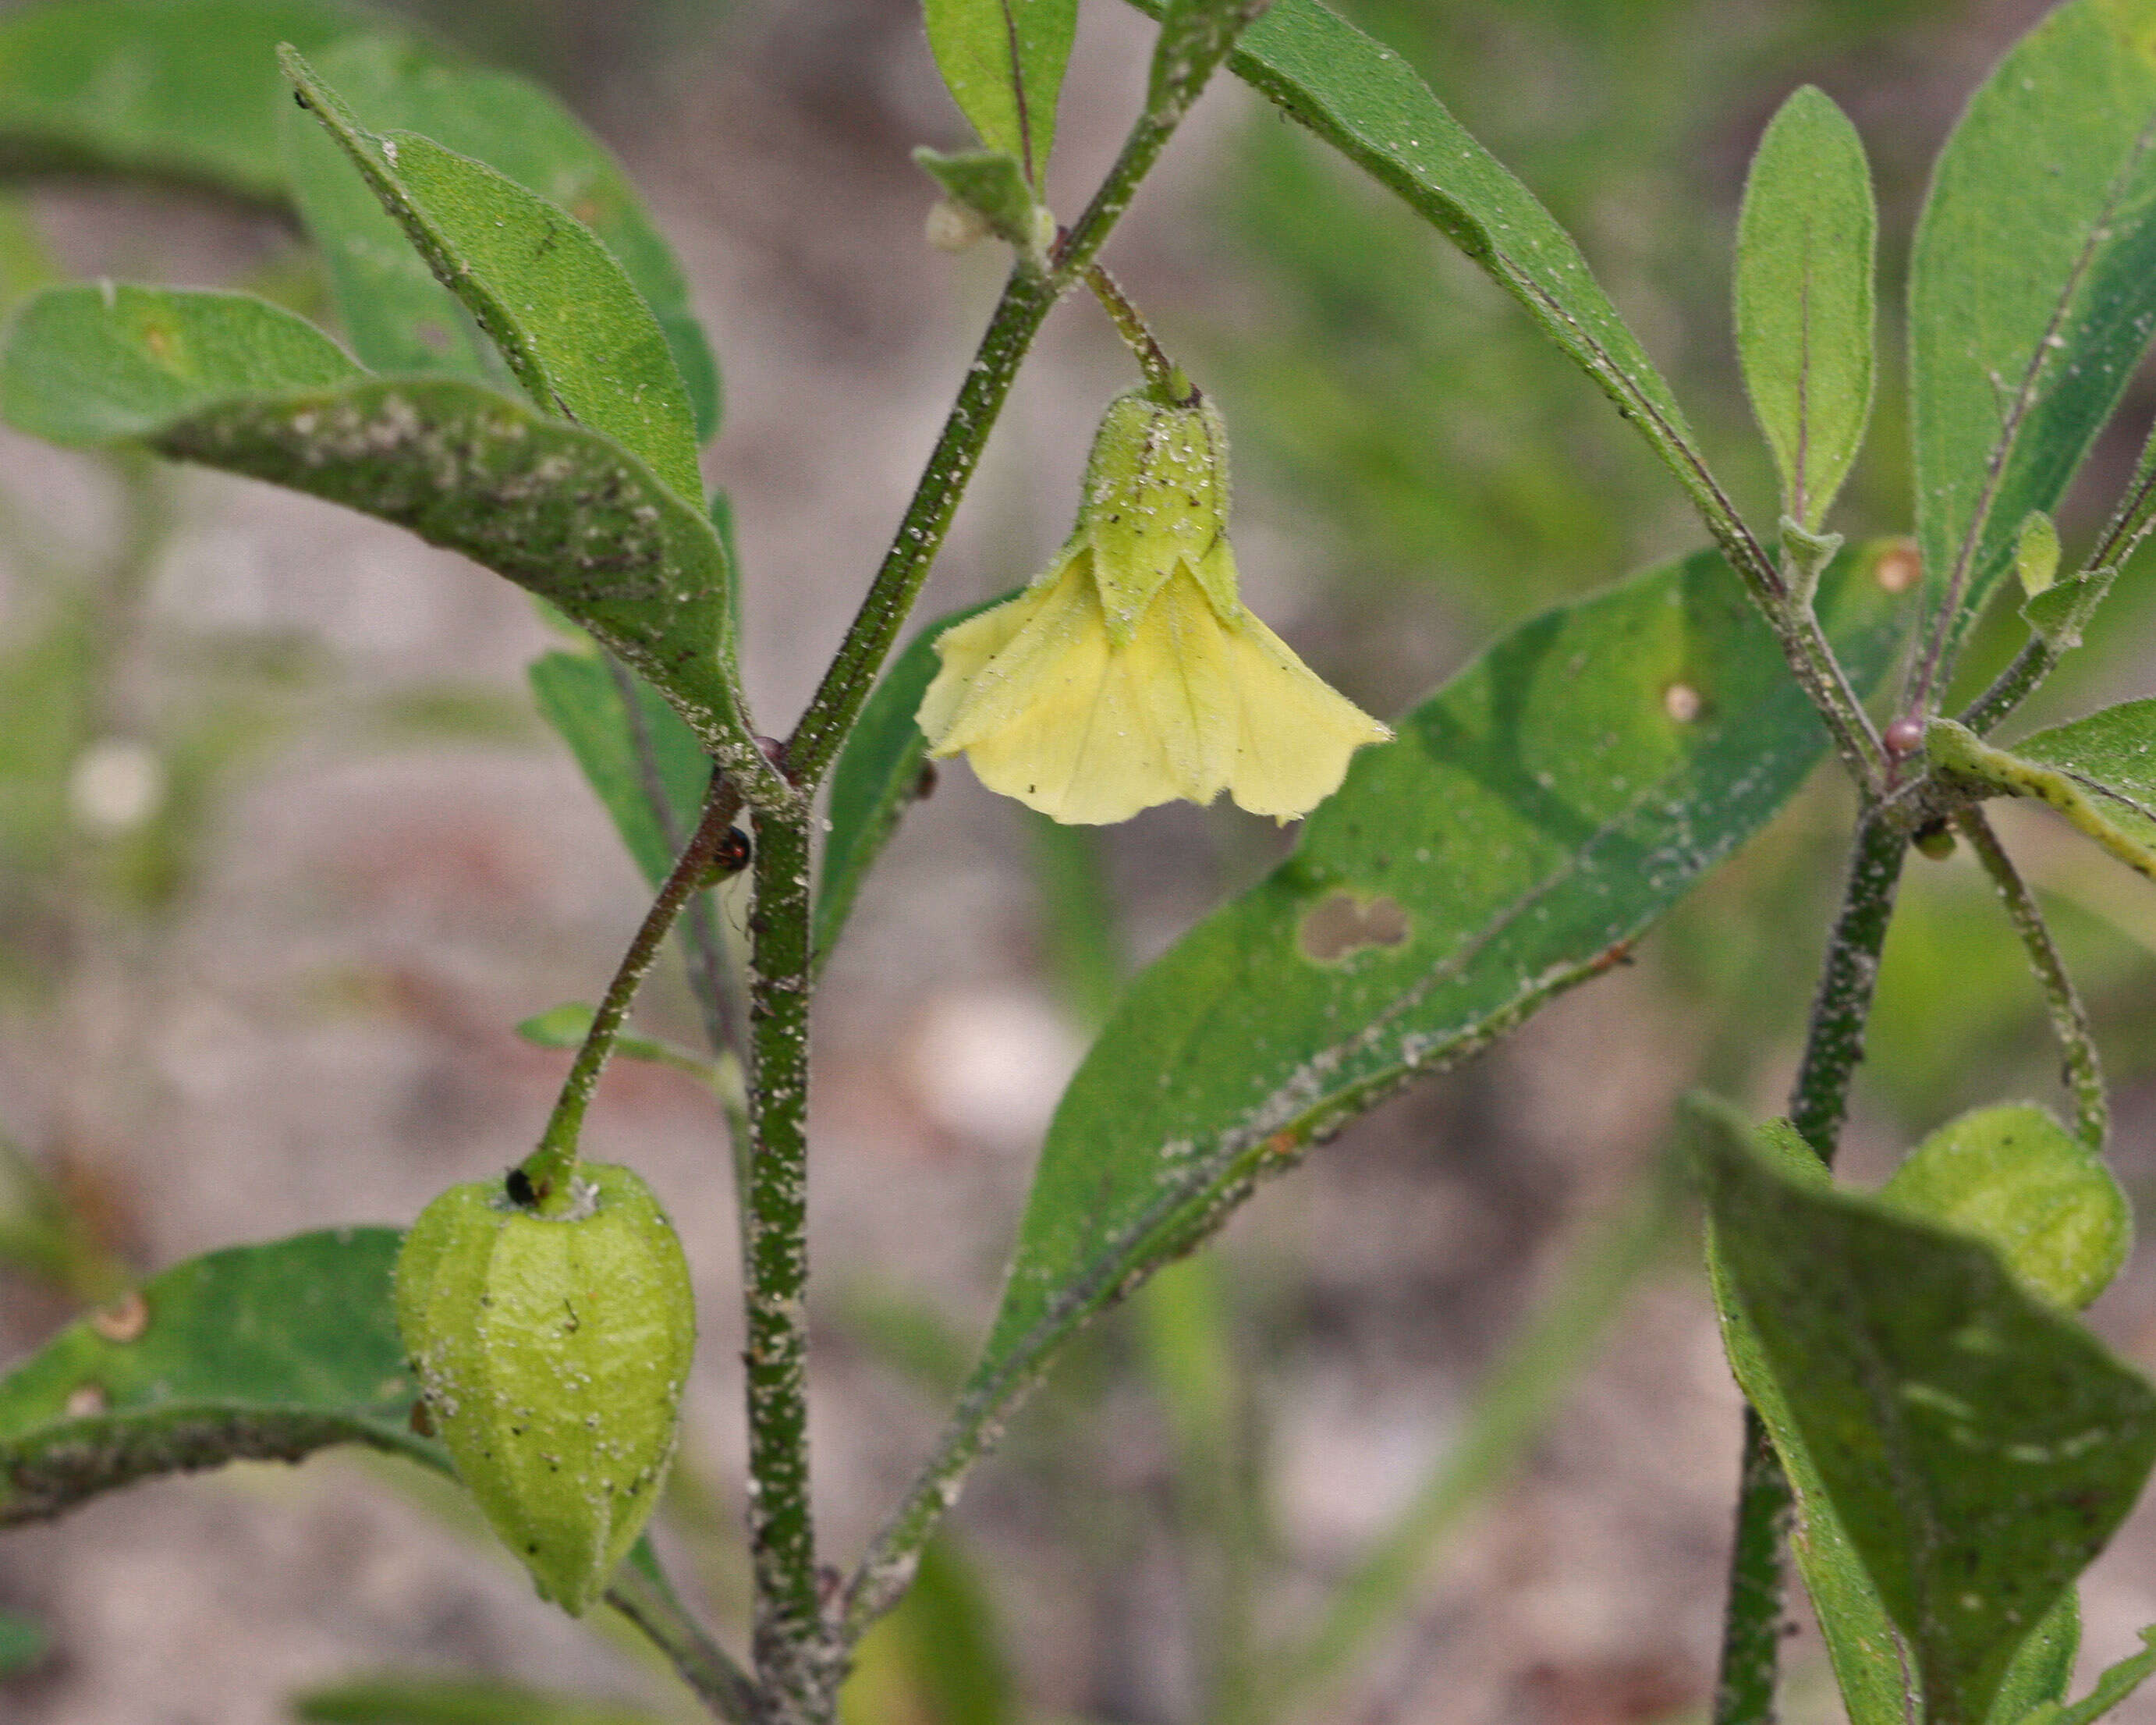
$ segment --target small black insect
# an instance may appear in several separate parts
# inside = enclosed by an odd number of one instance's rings
[[[538,1193],[528,1175],[520,1165],[509,1170],[505,1180],[505,1189],[511,1201],[521,1208],[531,1208],[537,1203]]]

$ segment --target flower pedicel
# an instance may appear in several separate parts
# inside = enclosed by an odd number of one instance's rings
[[[1065,824],[1110,824],[1170,799],[1208,803],[1224,788],[1241,808],[1285,821],[1304,814],[1339,786],[1353,751],[1392,733],[1327,685],[1240,602],[1226,526],[1230,485],[1225,430],[1218,411],[1194,391],[1173,403],[1140,389],[1112,402],[1094,439],[1076,527],[1054,561],[1020,595],[947,629],[935,644],[943,665],[918,711],[932,757],[966,753],[982,783]]]

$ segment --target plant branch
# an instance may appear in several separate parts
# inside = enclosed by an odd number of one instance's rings
[[[706,1705],[731,1725],[752,1725],[757,1717],[754,1683],[726,1652],[694,1621],[654,1569],[647,1573],[633,1555],[619,1573],[605,1599],[665,1656],[676,1672]]]
[[[1843,898],[1813,1005],[1804,1051],[1789,1104],[1791,1121],[1825,1163],[1831,1164],[1846,1113],[1849,1087],[1863,1056],[1866,1028],[1907,843],[1897,823],[1876,809],[1861,822],[1852,850]],[[1783,1619],[1783,1548],[1793,1502],[1791,1490],[1757,1412],[1747,1407],[1738,1502],[1725,1611],[1721,1668],[1712,1718],[1715,1725],[1763,1725],[1773,1717]]]
[[[2054,1033],[2063,1053],[2065,1080],[2073,1098],[2076,1134],[2092,1151],[2102,1153],[2109,1138],[2109,1106],[2098,1054],[2084,1008],[2034,897],[1980,809],[1969,806],[1956,813],[1954,824],[1991,878],[2028,955],[2030,965],[2043,990]]]
[[[622,959],[570,1068],[539,1143],[521,1168],[543,1210],[568,1203],[567,1176],[575,1166],[583,1122],[599,1076],[611,1053],[635,993],[652,967],[673,924],[690,897],[700,890],[741,806],[741,797],[726,777],[715,772],[699,825],[663,885]]]
[[[1191,398],[1188,380],[1168,356],[1142,314],[1104,266],[1096,261],[1088,264],[1083,273],[1084,280],[1104,309],[1137,361],[1150,388],[1165,401],[1182,403]]]

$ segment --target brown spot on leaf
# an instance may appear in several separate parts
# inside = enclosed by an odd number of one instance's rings
[[[1409,917],[1397,900],[1385,894],[1366,899],[1342,890],[1329,895],[1304,917],[1299,931],[1299,945],[1306,956],[1319,963],[1337,963],[1368,947],[1395,947],[1404,942],[1409,934]]]
[[[102,1387],[92,1383],[80,1385],[69,1393],[64,1405],[68,1417],[79,1419],[93,1417],[104,1412],[108,1405],[108,1397]]]
[[[89,1320],[90,1328],[105,1339],[116,1343],[129,1343],[139,1338],[146,1328],[151,1313],[146,1300],[139,1291],[131,1291],[92,1313]]]

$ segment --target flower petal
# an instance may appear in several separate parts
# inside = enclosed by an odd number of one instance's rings
[[[1286,820],[1302,815],[1339,787],[1354,750],[1366,744],[1389,741],[1393,733],[1317,677],[1260,619],[1245,609],[1229,629],[1235,702],[1240,728],[1227,788],[1238,805],[1252,813]]]

